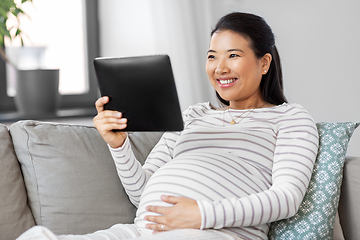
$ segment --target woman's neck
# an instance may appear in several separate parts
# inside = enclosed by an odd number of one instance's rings
[[[261,98],[262,99],[257,99],[250,101],[252,100],[242,101],[230,101],[229,109],[251,109],[267,107],[271,106],[273,105],[265,101]]]

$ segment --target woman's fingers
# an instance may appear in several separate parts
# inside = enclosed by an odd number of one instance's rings
[[[111,147],[116,148],[120,147],[124,143],[127,136],[126,132],[115,132],[112,130],[124,130],[127,126],[127,119],[122,117],[122,113],[116,111],[104,110],[104,105],[109,102],[109,97],[103,97],[98,99],[95,103],[96,108],[98,113],[93,119],[94,125],[95,127],[101,135],[105,142],[109,144]]]
[[[108,117],[106,118],[99,117],[95,117],[94,120],[94,125],[106,143],[107,143],[113,148],[117,148],[122,146],[125,141],[127,136],[127,132],[115,132],[112,130],[124,130],[127,126],[126,121],[127,123],[127,119],[121,118],[120,119]]]
[[[104,112],[104,105],[109,102],[109,97],[105,96],[100,98],[95,102],[95,106],[98,113],[102,112],[103,110]]]
[[[166,231],[173,230],[168,228],[167,227],[167,226],[163,224],[146,224],[146,228],[153,230],[154,230],[153,233],[154,234]]]
[[[177,229],[186,228],[191,228],[200,229],[201,225],[201,217],[200,210],[196,201],[192,199],[186,197],[168,196],[161,196],[161,199],[165,202],[173,204],[173,205],[168,207],[148,205],[146,208],[147,211],[159,214],[160,215],[147,215],[143,218],[152,223],[146,224],[146,228],[151,229],[157,231]]]
[[[119,112],[106,110],[99,113],[95,116],[93,120],[94,120],[94,125],[97,121],[97,123],[107,124],[105,123],[123,123],[125,118],[122,118],[122,114]]]
[[[100,120],[95,122],[94,125],[99,131],[101,135],[104,135],[113,130],[122,130],[126,128],[127,127],[126,120],[127,119],[123,119],[116,121]]]
[[[99,120],[106,119],[110,120],[111,119],[120,119],[122,118],[122,114],[121,112],[106,110],[100,112],[95,116],[95,120]]]
[[[103,111],[98,114],[98,115],[94,117],[93,122],[94,120],[94,126],[98,129],[104,131],[104,130],[109,131],[113,130],[114,129],[125,129],[127,125],[127,120],[126,118],[122,118],[122,114],[120,112],[112,111]]]

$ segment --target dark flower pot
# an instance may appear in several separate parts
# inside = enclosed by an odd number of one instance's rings
[[[59,105],[60,96],[59,91],[59,69],[33,69],[31,70],[19,70],[15,73],[17,74],[16,81],[16,90],[15,103],[19,112],[25,117],[39,117],[55,115]]]

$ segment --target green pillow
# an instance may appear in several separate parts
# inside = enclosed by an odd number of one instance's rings
[[[293,217],[272,223],[269,234],[270,239],[282,239],[286,240],[295,239],[332,239],[334,223],[340,196],[340,192],[343,174],[343,169],[348,143],[353,131],[358,127],[360,123],[346,122],[341,123],[318,123],[317,126],[319,134],[319,148],[312,176],[307,191],[298,211]]]

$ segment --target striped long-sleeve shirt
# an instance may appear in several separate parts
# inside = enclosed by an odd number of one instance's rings
[[[180,132],[166,132],[149,155],[143,166],[135,159],[128,139],[120,149],[111,149],[119,176],[130,199],[138,208],[135,223],[141,233],[152,233],[145,226],[144,216],[151,214],[144,209],[149,205],[170,206],[160,200],[160,195],[171,195],[188,197],[197,201],[201,214],[201,229],[213,228],[239,236],[245,239],[267,239],[270,222],[290,217],[296,213],[309,183],[318,147],[318,133],[313,119],[305,109],[297,104],[283,104],[275,107],[255,109],[251,112],[247,110],[228,110],[224,111],[213,109],[209,103],[203,103],[192,106],[184,113],[184,130]],[[229,122],[234,118],[238,123],[233,125]]]

